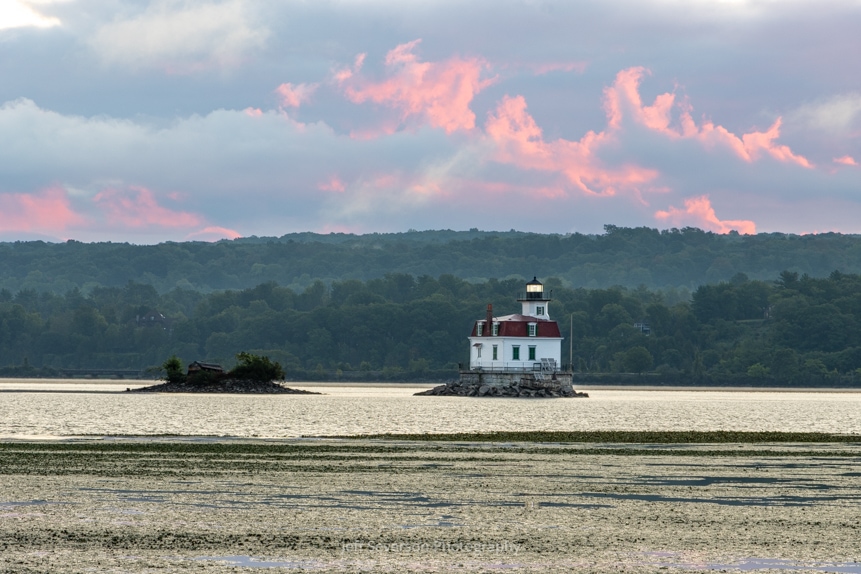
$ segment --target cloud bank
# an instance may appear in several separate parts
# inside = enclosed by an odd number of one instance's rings
[[[21,56],[0,63],[0,239],[37,235],[59,239],[155,241],[281,234],[298,230],[362,232],[436,228],[600,232],[603,225],[697,226],[717,232],[858,230],[861,141],[861,89],[835,57],[857,42],[861,6],[836,0],[813,16],[800,4],[698,4],[682,15],[657,0],[636,5],[508,2],[464,5],[442,2],[407,7],[390,2],[260,4],[244,0],[132,0],[41,2],[10,0],[0,27],[0,44]],[[803,53],[785,39],[787,29],[813,47]]]

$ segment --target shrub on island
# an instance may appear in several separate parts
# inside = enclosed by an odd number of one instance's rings
[[[173,355],[161,365],[161,368],[165,374],[164,379],[167,383],[182,384],[186,382],[186,375],[184,371],[182,363],[176,355]]]
[[[273,362],[267,356],[259,356],[245,352],[241,352],[236,355],[237,365],[226,374],[227,378],[241,380],[246,380],[258,382],[266,382],[286,379],[283,367],[277,362]]]

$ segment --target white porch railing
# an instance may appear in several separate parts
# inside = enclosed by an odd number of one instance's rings
[[[526,363],[520,361],[508,363],[509,362],[496,362],[492,365],[470,366],[468,370],[472,371],[491,372],[524,372],[559,371],[558,364],[553,360],[549,360],[544,359],[545,364],[542,370],[542,361]]]

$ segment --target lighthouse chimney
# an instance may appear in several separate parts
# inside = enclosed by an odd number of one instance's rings
[[[486,315],[485,332],[485,336],[490,336],[492,331],[493,317],[493,312],[492,303],[487,305]]]

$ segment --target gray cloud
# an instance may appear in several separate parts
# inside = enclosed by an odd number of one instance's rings
[[[268,28],[250,17],[249,3],[241,0],[227,0],[220,2],[183,2],[176,0],[154,0],[140,13],[130,17],[103,23],[88,41],[100,60],[111,65],[139,67],[157,66],[170,73],[180,74],[191,73],[211,67],[237,66],[252,53],[262,48],[269,34]]]
[[[134,190],[145,188],[160,208],[197,218],[200,227],[217,226],[260,235],[307,229],[394,230],[439,227],[600,231],[603,224],[661,225],[654,212],[684,205],[685,199],[707,195],[720,220],[754,220],[762,229],[827,230],[857,231],[861,205],[855,197],[861,174],[845,157],[861,162],[861,86],[857,74],[847,73],[849,55],[861,52],[861,6],[851,1],[803,2],[563,2],[503,1],[402,3],[389,0],[258,3],[247,0],[71,0],[33,4],[44,17],[58,19],[60,27],[0,29],[0,197],[38,196],[59,186],[86,223],[73,229],[80,237],[122,239],[122,230],[109,226],[95,196],[110,188],[125,201],[147,199]],[[674,129],[684,108],[700,127],[710,121],[738,137],[767,129],[781,116],[784,121],[776,143],[813,162],[811,170],[767,155],[748,162],[728,147],[675,137],[629,120],[593,153],[596,164],[607,169],[641,168],[656,173],[650,181],[607,197],[589,197],[572,185],[559,163],[500,161],[485,123],[505,96],[523,96],[536,130],[531,139],[556,154],[588,133],[609,130],[602,95],[620,71],[637,65],[650,69],[638,88],[645,106],[663,92],[675,92]],[[481,59],[495,81],[469,101],[477,127],[448,133],[424,122],[421,112],[404,121],[390,100],[351,102],[332,75],[366,53],[360,80],[379,87],[397,78],[384,59],[392,48],[417,39],[416,62],[443,65],[453,59]],[[315,85],[300,106],[282,109],[276,88],[283,83]],[[187,231],[155,225],[133,231],[148,241],[183,238]],[[366,140],[349,137],[364,132],[376,134]]]

